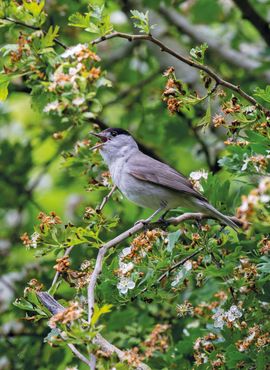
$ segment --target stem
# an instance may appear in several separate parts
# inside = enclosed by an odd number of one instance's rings
[[[216,84],[223,86],[235,92],[241,96],[246,100],[257,107],[259,109],[266,114],[270,114],[269,110],[261,105],[256,99],[251,96],[241,89],[239,85],[235,85],[223,79],[210,68],[207,66],[203,65],[188,58],[183,56],[167,46],[159,40],[154,37],[150,34],[138,35],[129,34],[120,32],[114,32],[108,35],[103,36],[92,41],[92,45],[98,44],[106,40],[114,38],[122,38],[126,39],[131,42],[137,40],[141,41],[142,40],[149,41],[154,44],[160,47],[160,50],[166,52],[186,64],[192,67],[205,72],[206,73],[215,80]]]

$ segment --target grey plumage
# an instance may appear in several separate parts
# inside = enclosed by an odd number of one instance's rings
[[[237,225],[226,216],[217,210],[198,192],[193,188],[191,183],[180,173],[169,166],[146,155],[140,151],[136,142],[129,133],[121,129],[108,129],[96,135],[102,139],[103,143],[100,149],[101,154],[108,166],[114,183],[127,198],[140,206],[157,210],[164,210],[164,211],[178,207],[184,207],[196,212],[202,212],[221,221],[237,230]]]

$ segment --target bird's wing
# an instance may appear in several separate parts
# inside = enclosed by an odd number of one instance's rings
[[[128,162],[129,174],[140,180],[156,184],[182,193],[186,193],[195,197],[201,200],[207,201],[200,193],[193,189],[192,184],[181,174],[169,166],[146,155],[140,152],[135,156],[130,158]]]

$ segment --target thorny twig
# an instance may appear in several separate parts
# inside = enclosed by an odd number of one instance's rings
[[[92,41],[92,45],[95,45],[110,39],[115,38],[122,38],[126,39],[131,42],[137,40],[141,41],[142,40],[148,41],[160,47],[161,51],[166,52],[186,64],[192,67],[200,70],[206,72],[209,76],[213,78],[217,85],[223,86],[237,93],[252,104],[259,108],[263,113],[269,114],[269,110],[257,102],[257,100],[251,96],[241,89],[239,85],[235,85],[225,80],[217,74],[209,67],[194,61],[188,58],[183,56],[167,46],[159,40],[150,34],[137,35],[119,32],[113,32],[113,33],[103,36]]]

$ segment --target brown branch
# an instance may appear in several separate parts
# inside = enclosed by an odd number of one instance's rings
[[[225,80],[217,74],[209,67],[201,64],[181,55],[172,49],[168,47],[159,40],[154,37],[150,34],[146,34],[140,35],[130,34],[119,32],[114,32],[107,35],[96,39],[92,41],[92,45],[98,44],[107,40],[115,38],[121,38],[126,39],[131,42],[136,40],[143,41],[148,41],[160,47],[160,50],[166,52],[186,64],[190,66],[199,70],[203,71],[213,78],[216,83],[227,88],[243,97],[247,101],[254,105],[263,112],[270,114],[269,110],[263,106],[254,98],[241,89],[240,86],[235,85]]]
[[[17,20],[15,20],[11,18],[7,17],[2,17],[4,18],[0,18],[0,19],[5,20],[6,20],[12,23],[23,27],[26,28],[37,31],[41,31],[42,32],[46,35],[47,33],[48,32],[38,27],[32,26]],[[67,46],[56,38],[54,38],[54,42],[60,46],[65,49],[67,49]]]
[[[104,338],[101,334],[97,334],[95,338],[93,339],[93,343],[97,345],[105,352],[109,354],[113,354],[114,353],[118,356],[119,360],[123,362],[126,361],[126,357],[125,352],[113,345]],[[47,292],[38,292],[37,294],[42,304],[54,315],[64,310],[65,308]],[[67,344],[72,351],[79,359],[87,364],[91,369],[90,365],[93,366],[93,364],[83,355],[79,352],[73,344]],[[141,363],[137,366],[137,370],[151,370],[145,363]]]
[[[241,11],[244,18],[250,21],[260,34],[263,38],[267,45],[270,46],[270,26],[269,22],[265,21],[260,15],[252,6],[248,0],[234,0],[235,3]]]

